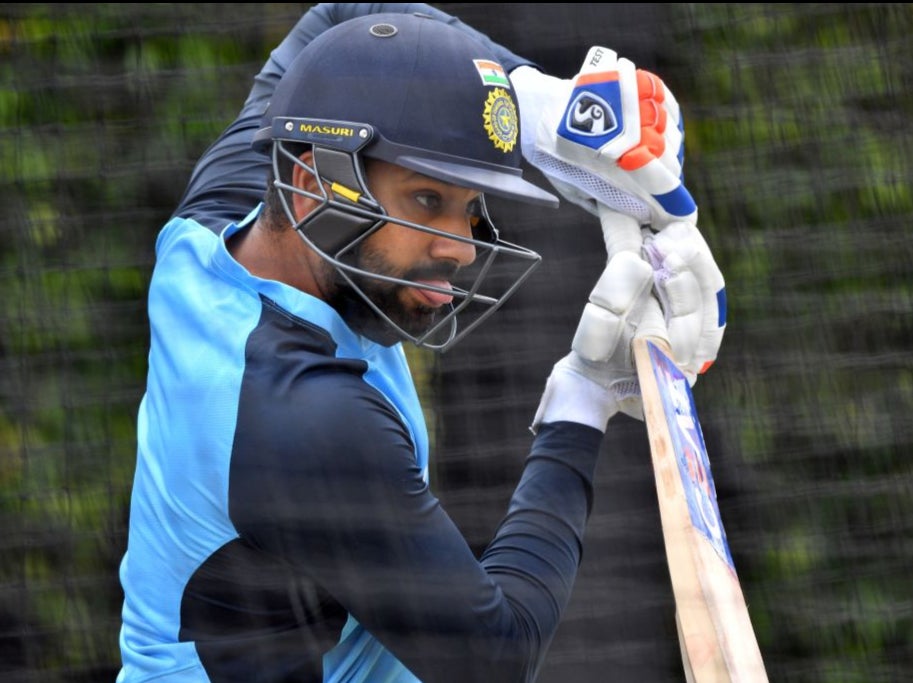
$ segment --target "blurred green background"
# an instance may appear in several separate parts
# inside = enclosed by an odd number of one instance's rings
[[[590,45],[603,44],[662,76],[680,102],[686,119],[686,182],[700,205],[700,224],[726,277],[730,320],[718,361],[695,387],[723,519],[771,681],[865,683],[913,680],[913,477],[909,457],[913,440],[913,134],[913,4],[451,4],[436,4],[561,77],[572,77]],[[196,158],[236,114],[261,63],[309,4],[32,4],[0,5],[0,521],[0,678],[5,681],[113,681],[118,669],[119,586],[116,567],[123,552],[135,445],[135,415],[144,385],[148,336],[145,301],[157,232],[174,208]],[[412,351],[435,440],[435,488],[473,545],[481,548],[501,514],[529,442],[528,426],[551,363],[565,353],[585,298],[603,266],[601,236],[593,218],[571,205],[547,216],[493,202],[494,217],[508,238],[537,248],[547,260],[518,297],[456,349],[438,358]],[[566,683],[683,680],[643,424],[618,418],[607,440],[576,594],[539,680]]]

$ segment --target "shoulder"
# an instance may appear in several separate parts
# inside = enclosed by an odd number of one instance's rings
[[[205,228],[194,219],[182,217],[172,217],[163,227],[158,234],[155,245],[156,255],[160,258],[174,248],[176,244],[186,241],[196,241],[213,242],[217,237],[212,231]]]
[[[265,306],[257,330],[250,335],[245,353],[245,368],[240,397],[236,443],[242,443],[252,453],[268,447],[279,459],[306,452],[313,458],[331,457],[334,452],[346,451],[351,459],[359,459],[384,448],[408,448],[410,459],[414,460],[414,452],[408,430],[399,415],[382,393],[365,379],[369,364],[364,359],[336,357],[336,342],[326,330],[308,321],[289,314],[276,307]]]
[[[365,379],[366,364],[359,360],[338,358],[319,348],[327,341],[315,330],[311,335],[299,334],[295,347],[274,346],[273,363],[260,362],[255,370],[248,366],[241,392],[231,458],[231,496],[238,514],[236,521],[256,519],[261,513],[252,508],[273,509],[282,505],[313,510],[315,515],[324,506],[340,505],[345,497],[365,495],[368,482],[375,495],[384,490],[389,496],[400,496],[405,489],[414,493],[425,488],[414,445],[406,424],[384,395]]]

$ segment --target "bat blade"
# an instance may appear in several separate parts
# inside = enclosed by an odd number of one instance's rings
[[[651,450],[669,572],[676,605],[676,621],[687,683],[736,682],[751,683],[768,681],[767,675],[720,517],[708,456],[689,383],[672,359],[664,341],[641,338],[634,340],[634,352]]]

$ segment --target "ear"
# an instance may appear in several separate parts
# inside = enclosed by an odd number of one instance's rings
[[[292,171],[292,184],[296,187],[317,195],[321,195],[316,178],[310,171],[298,164],[295,164]],[[292,193],[292,207],[298,222],[316,208],[319,202],[309,197],[296,193]],[[313,169],[313,152],[309,149],[298,157],[309,167]]]

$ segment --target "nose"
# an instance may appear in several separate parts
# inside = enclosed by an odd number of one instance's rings
[[[476,249],[473,243],[452,237],[467,238],[472,238],[472,228],[469,216],[464,215],[442,219],[431,226],[442,234],[434,234],[430,249],[432,257],[436,259],[445,259],[455,261],[461,268],[473,263],[476,257]]]

